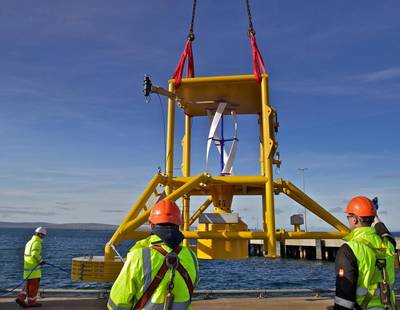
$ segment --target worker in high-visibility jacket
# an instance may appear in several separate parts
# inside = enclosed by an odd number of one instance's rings
[[[336,275],[336,291],[334,309],[396,309],[393,287],[395,280],[395,264],[397,259],[396,250],[396,242],[386,227],[380,220],[377,214],[377,208],[371,200],[363,196],[353,197],[345,210],[351,231],[344,239],[347,242],[341,246],[338,250],[335,263]],[[371,227],[374,222],[374,227]]]
[[[40,284],[40,280],[42,275],[41,271],[41,267],[45,262],[42,258],[42,242],[44,238],[47,234],[46,228],[42,227],[38,227],[35,231],[35,235],[28,241],[25,247],[24,254],[24,269],[23,276],[26,281],[23,288],[17,297],[15,302],[24,308],[31,307],[39,307],[42,305],[37,302],[37,297]],[[27,299],[27,302],[24,300]]]
[[[151,229],[151,235],[147,238],[137,242],[128,253],[126,261],[110,292],[108,303],[108,309],[112,310],[131,309],[191,309],[191,300],[193,291],[198,281],[198,261],[191,249],[182,245],[184,237],[178,227],[183,224],[179,207],[173,201],[162,200],[155,205],[151,211],[149,218]]]

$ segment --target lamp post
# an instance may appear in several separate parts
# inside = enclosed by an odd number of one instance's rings
[[[303,191],[305,194],[305,171],[306,171],[309,169],[306,167],[303,168],[298,168],[299,172],[300,170],[302,174],[302,177]],[[305,229],[306,233],[308,231],[307,226],[307,210],[304,206],[304,219]]]

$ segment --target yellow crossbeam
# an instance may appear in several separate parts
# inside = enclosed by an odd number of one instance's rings
[[[236,239],[234,240],[242,239],[246,239],[263,240],[269,236],[264,232],[242,231],[233,232],[233,231],[218,232],[202,231],[184,231],[183,233],[186,239],[223,239],[227,240]],[[341,239],[347,234],[344,232],[295,232],[277,231],[274,237],[280,240],[291,239]],[[123,236],[128,240],[139,240],[145,238],[151,233],[147,231],[132,231]]]
[[[267,178],[263,176],[212,176],[210,179],[213,184],[217,184],[238,185],[256,185],[265,186],[266,181],[267,183]],[[179,186],[186,183],[192,179],[194,177],[176,177],[171,181],[176,185],[174,186]]]
[[[156,189],[159,184],[164,184],[167,179],[165,175],[158,174],[153,177],[132,208],[118,228],[114,233],[112,237],[105,247],[105,257],[112,259],[115,255],[110,246],[110,244],[117,244],[121,234],[128,222],[137,217],[140,212],[145,208],[145,203],[147,202],[151,195]]]
[[[165,198],[166,200],[170,200],[174,201],[178,199],[202,183],[207,183],[210,178],[210,174],[203,173],[194,178],[189,182],[167,196]],[[147,221],[150,214],[152,207],[146,211],[140,214],[137,218],[130,222],[126,224],[122,230],[122,234],[126,233],[129,231],[133,231],[142,225]],[[119,241],[117,239],[115,242]]]

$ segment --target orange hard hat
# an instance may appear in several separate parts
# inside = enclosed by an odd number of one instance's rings
[[[372,202],[369,198],[362,196],[358,196],[351,199],[346,208],[345,213],[349,214],[353,214],[358,216],[361,217],[372,217],[376,216],[376,210]]]
[[[172,201],[168,200],[161,200],[154,206],[150,213],[149,220],[150,224],[159,224],[168,223],[178,225],[182,225],[182,219],[180,210],[176,203]]]

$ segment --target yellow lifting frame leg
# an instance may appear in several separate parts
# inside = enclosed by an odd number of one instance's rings
[[[166,187],[166,196],[172,193],[171,182],[173,177],[174,159],[174,146],[175,112],[175,100],[169,97],[168,102],[168,107],[167,130],[166,153],[166,174],[168,178],[168,183]],[[171,81],[169,84],[169,90],[172,94],[175,89],[174,85]]]
[[[200,215],[201,214],[207,209],[212,202],[212,198],[210,195],[208,198],[200,207],[193,215],[190,219],[189,223],[189,227],[195,222]]]
[[[190,210],[190,196],[188,195],[184,195],[183,198],[183,231],[187,231],[189,230]],[[183,243],[184,246],[188,246],[189,244],[189,242],[186,238],[185,240],[184,238]]]
[[[183,150],[182,163],[182,174],[185,178],[190,176],[190,168],[191,162],[190,164],[191,148],[191,117],[186,114],[185,117],[185,135],[183,139],[182,152]],[[190,224],[189,225],[190,217],[190,195],[183,195],[183,220],[184,222],[183,227],[183,231],[188,231]],[[188,239],[184,239],[183,244],[186,246],[190,245]]]
[[[320,218],[322,219],[335,228],[341,232],[349,233],[349,229],[335,217],[323,208],[317,203],[307,195],[289,181],[284,181],[280,179],[275,182],[279,185],[278,188],[282,186],[281,190],[289,197],[303,206]]]
[[[276,148],[276,144],[273,137],[273,133],[270,126],[273,122],[273,118],[272,109],[269,103],[268,92],[268,87],[267,76],[263,76],[261,83],[262,116],[262,140],[264,155],[264,175],[267,179],[265,186],[265,197],[263,210],[265,210],[264,218],[266,219],[266,225],[264,222],[264,227],[266,226],[267,230],[266,232],[267,236],[267,256],[272,258],[276,257],[276,246],[275,225],[274,202],[274,188],[272,167],[274,152]]]
[[[110,245],[115,243],[115,240],[119,238],[119,236],[127,223],[138,216],[138,215],[145,205],[151,195],[155,190],[159,184],[165,183],[166,177],[160,174],[156,174],[152,179],[144,190],[139,198],[118,228],[115,232],[110,240],[105,247],[105,259],[112,259],[116,256],[114,252],[111,248]]]
[[[258,122],[259,127],[260,145],[260,174],[265,177],[265,172],[264,155],[263,134],[262,115],[259,115]],[[262,221],[263,219],[262,225],[263,231],[266,232],[268,231],[266,213],[266,206],[265,191],[263,192],[261,196],[262,196]],[[266,240],[263,240],[264,244],[264,253],[262,254],[266,255],[268,246],[268,239],[264,239]]]
[[[192,178],[192,180],[179,188],[172,193],[165,197],[166,200],[170,200],[175,201],[203,183],[207,183],[210,179],[210,175],[206,173],[201,174]],[[140,214],[137,218],[130,222],[126,224],[122,230],[121,234],[118,235],[114,242],[116,246],[122,238],[121,238],[124,233],[135,230],[142,225],[147,221],[150,214],[152,208],[150,208]]]

